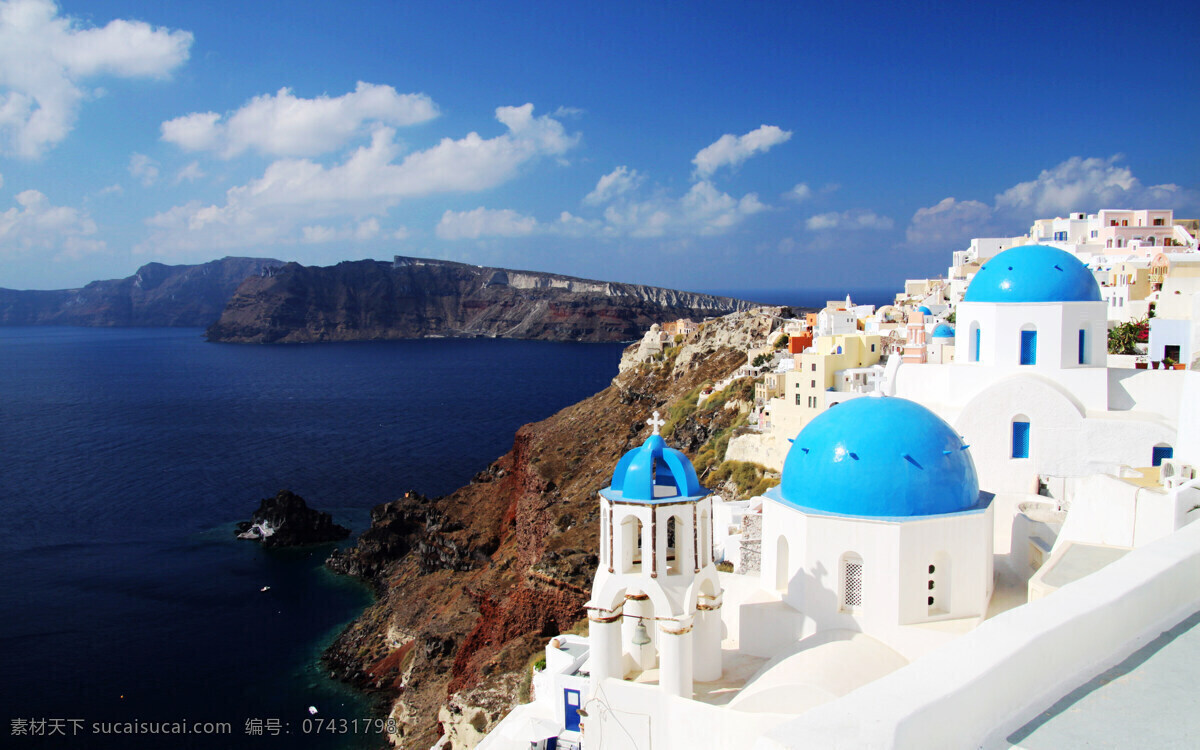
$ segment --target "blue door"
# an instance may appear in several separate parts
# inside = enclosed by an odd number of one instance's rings
[[[1032,365],[1036,364],[1036,351],[1037,333],[1035,329],[1034,331],[1021,331],[1020,365]]]
[[[1169,446],[1155,446],[1152,450],[1152,466],[1160,466],[1164,459],[1171,459],[1173,456],[1173,448]]]
[[[580,706],[580,693],[578,690],[564,689],[565,713],[565,728],[569,731],[579,731],[580,725],[578,710]]]

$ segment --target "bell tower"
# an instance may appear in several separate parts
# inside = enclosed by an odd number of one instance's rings
[[[626,453],[617,464],[610,486],[600,491],[601,517],[600,560],[588,605],[590,662],[593,690],[604,678],[622,679],[657,670],[659,686],[669,694],[692,698],[694,680],[712,681],[721,675],[721,589],[712,555],[712,496],[700,485],[689,459],[682,452],[668,447],[658,431],[664,422],[655,411],[651,420],[652,433],[643,445]]]

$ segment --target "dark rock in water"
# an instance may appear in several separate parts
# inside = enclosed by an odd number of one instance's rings
[[[349,529],[334,523],[331,515],[308,507],[304,499],[288,490],[281,490],[275,497],[263,499],[249,521],[237,523],[238,538],[262,541],[263,547],[282,547],[321,543],[340,540],[349,536]]]

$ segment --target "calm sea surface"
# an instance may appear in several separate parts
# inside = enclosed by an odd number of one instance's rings
[[[370,708],[359,695],[325,678],[315,661],[323,646],[371,600],[368,590],[321,567],[332,546],[269,552],[233,537],[233,524],[250,516],[260,499],[289,487],[357,533],[367,528],[369,508],[413,489],[432,495],[450,492],[511,447],[514,430],[604,388],[615,374],[621,345],[469,340],[270,346],[209,344],[198,329],[97,329],[0,327],[0,714],[0,745],[12,747],[376,747],[376,739],[352,734],[305,734],[308,706],[316,706],[319,718],[365,719]],[[99,736],[94,723],[125,722],[229,722],[232,734],[219,736]],[[24,720],[47,720],[46,733],[62,727],[68,737],[12,736]],[[265,736],[247,735],[247,722],[262,722]]]

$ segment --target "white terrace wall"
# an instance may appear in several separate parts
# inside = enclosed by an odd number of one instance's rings
[[[1172,535],[1134,551],[1094,574],[1067,586],[1048,597],[1001,614],[943,648],[839,700],[816,708],[765,733],[754,746],[756,750],[866,748],[893,750],[976,747],[1015,731],[1066,693],[1119,661],[1200,608],[1200,524],[1193,523]]]
[[[606,678],[584,705],[588,715],[584,720],[584,750],[634,750],[651,747],[663,750],[693,750],[697,748],[729,748],[746,747],[767,728],[784,724],[792,715],[740,711],[669,695],[657,686]]]

